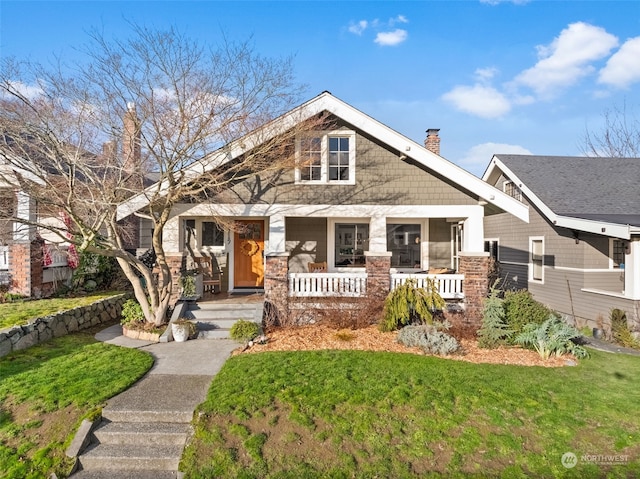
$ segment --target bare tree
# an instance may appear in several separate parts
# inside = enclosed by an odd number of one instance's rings
[[[587,130],[585,134],[582,147],[582,151],[586,156],[605,157],[640,157],[640,119],[631,112],[627,111],[626,103],[621,107],[614,107],[603,114],[604,121],[604,125],[600,131],[594,132]]]
[[[227,187],[259,172],[289,168],[294,162],[294,138],[303,129],[313,129],[323,120],[290,121],[287,129],[274,131],[276,118],[297,104],[302,89],[293,79],[291,58],[271,59],[257,55],[249,43],[234,44],[226,41],[215,51],[193,41],[175,30],[157,31],[133,25],[132,38],[112,41],[94,31],[84,51],[88,60],[71,68],[47,68],[6,59],[1,66],[0,95],[3,102],[0,115],[0,157],[20,177],[20,188],[39,204],[39,218],[11,217],[27,227],[45,229],[74,244],[79,250],[115,257],[134,290],[149,323],[164,323],[172,292],[171,272],[162,243],[163,230],[176,203],[208,200]],[[117,207],[131,197],[143,199],[140,214],[153,222],[152,244],[157,258],[154,272],[129,251],[127,222],[119,221]],[[242,146],[244,154],[216,169],[222,153],[233,144]],[[69,221],[50,221],[63,213]],[[148,175],[153,174],[156,181],[149,187]]]

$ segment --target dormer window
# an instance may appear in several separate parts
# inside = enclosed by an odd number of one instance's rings
[[[338,130],[330,132],[315,132],[299,138],[296,142],[296,155],[297,165],[295,173],[296,183],[310,183],[325,184],[329,183],[346,184],[355,184],[355,132],[350,130]]]
[[[520,188],[511,181],[505,181],[503,184],[503,192],[510,196],[519,201],[522,201],[522,193]]]

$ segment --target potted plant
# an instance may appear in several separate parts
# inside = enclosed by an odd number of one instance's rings
[[[196,324],[186,318],[179,318],[172,322],[171,325],[172,333],[173,337],[176,342],[183,342],[196,335],[197,331]]]

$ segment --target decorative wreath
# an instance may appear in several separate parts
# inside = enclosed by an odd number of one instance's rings
[[[241,242],[240,246],[240,250],[244,255],[248,256],[252,256],[256,254],[259,250],[259,246],[257,242],[253,240],[245,240]]]

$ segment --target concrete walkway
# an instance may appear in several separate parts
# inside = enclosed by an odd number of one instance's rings
[[[636,356],[640,356],[640,350],[624,347],[617,344],[602,340],[590,337],[586,339],[586,345],[594,349],[606,352],[624,354],[632,355]]]
[[[197,405],[205,400],[212,379],[239,344],[230,340],[193,340],[182,342],[154,343],[122,337],[121,326],[116,325],[102,331],[95,336],[99,341],[120,346],[139,349],[151,353],[155,361],[153,366],[145,376],[127,390],[109,400],[102,413],[108,427],[138,428],[135,424],[148,424],[143,429],[162,422],[154,437],[145,437],[152,444],[162,440],[163,431],[176,424],[189,424]],[[138,459],[123,456],[134,449],[132,445],[116,448],[111,445],[105,445],[100,449],[95,444],[78,457],[84,470],[75,474],[73,478],[112,477],[146,477],[176,477],[177,465],[187,434],[185,430],[184,439],[178,439],[177,449],[172,445],[174,459],[170,461],[165,457],[156,458],[137,452]],[[156,469],[163,460],[169,465],[165,471],[150,471],[145,469]],[[133,445],[141,444],[142,434],[136,436],[129,432]],[[125,439],[118,439],[118,444],[122,445]],[[145,436],[152,436],[147,430]],[[94,434],[99,435],[100,427]]]

